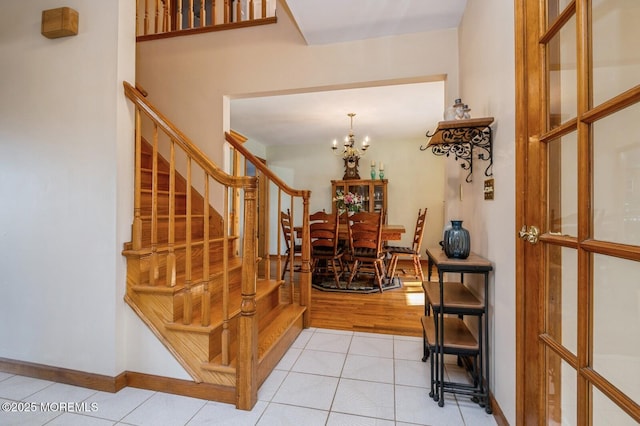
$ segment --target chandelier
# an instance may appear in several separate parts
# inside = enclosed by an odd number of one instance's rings
[[[350,117],[350,127],[349,131],[348,136],[345,137],[342,151],[338,151],[338,144],[336,139],[334,139],[332,145],[332,149],[335,155],[343,157],[344,159],[355,158],[359,158],[365,155],[366,152],[369,147],[369,140],[368,136],[364,138],[361,144],[361,148],[358,148],[355,143],[355,138],[353,130],[353,117],[357,114],[353,113],[347,113],[348,117]]]
[[[350,127],[348,135],[345,138],[342,150],[338,150],[338,144],[335,138],[332,145],[332,149],[335,155],[342,157],[344,161],[345,173],[342,179],[360,179],[359,172],[358,173],[359,160],[366,152],[369,147],[369,138],[365,136],[360,148],[355,144],[355,138],[353,130],[353,117],[357,114],[353,113],[347,113],[348,117],[350,117]]]

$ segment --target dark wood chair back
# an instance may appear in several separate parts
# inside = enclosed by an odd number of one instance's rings
[[[285,254],[285,262],[283,267],[281,279],[284,279],[288,267],[293,268],[293,262],[291,261],[292,253],[295,261],[296,256],[300,256],[302,252],[302,244],[295,244],[295,235],[291,217],[290,210],[280,212],[280,221],[286,249]]]
[[[349,217],[348,231],[350,252],[353,256],[364,255],[377,257],[382,251],[382,225],[384,216],[382,212],[378,213],[366,212],[358,212]]]

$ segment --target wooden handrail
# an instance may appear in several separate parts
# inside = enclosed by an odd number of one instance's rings
[[[251,186],[255,186],[257,180],[253,177],[239,176],[232,176],[226,173],[212,162],[191,140],[178,129],[161,113],[132,85],[125,81],[124,86],[126,96],[137,106],[146,113],[149,118],[156,124],[188,154],[202,168],[221,184],[237,188]]]
[[[312,191],[308,190],[297,190],[292,188],[283,181],[276,175],[261,161],[245,148],[235,132],[225,132],[225,138],[232,146],[248,160],[270,180],[280,188],[287,194],[293,197],[310,197]]]

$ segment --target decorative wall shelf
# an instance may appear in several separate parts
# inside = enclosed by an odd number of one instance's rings
[[[485,170],[485,176],[492,176],[492,167],[493,163],[492,154],[492,131],[490,125],[494,122],[494,117],[468,119],[447,121],[440,121],[435,131],[431,134],[427,131],[426,136],[429,140],[428,145],[419,147],[421,151],[431,148],[433,154],[439,156],[448,156],[453,155],[456,161],[460,160],[462,169],[469,171],[465,181],[472,182],[473,160],[473,152],[475,147],[481,151],[476,158],[490,162]]]

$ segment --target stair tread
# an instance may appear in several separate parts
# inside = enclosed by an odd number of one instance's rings
[[[147,285],[143,284],[137,285],[130,285],[130,288],[138,292],[146,293],[169,294],[177,294],[184,290],[186,286],[183,272],[176,274],[176,285],[172,287],[160,284],[156,285]],[[227,265],[227,270],[231,271],[240,268],[242,265],[242,258],[238,257],[230,258]],[[221,262],[213,266],[210,271],[210,279],[213,279],[221,275],[224,271],[222,264]],[[192,282],[192,286],[201,283],[202,269],[201,265],[192,269],[192,277],[200,277]],[[159,282],[164,280],[158,280]]]
[[[222,309],[211,309],[210,320],[210,325],[206,326],[201,326],[200,308],[199,306],[194,310],[192,323],[185,325],[178,321],[172,323],[166,324],[167,328],[174,330],[179,330],[203,333],[209,333],[219,327],[223,324]],[[282,280],[259,280],[256,289],[256,302],[279,288],[282,284]],[[237,288],[229,292],[229,318],[232,318],[240,313],[240,303],[242,299],[241,289]],[[237,304],[232,302],[237,300]]]
[[[151,194],[153,193],[152,188],[148,187],[150,188],[141,188],[141,193],[146,194]],[[157,192],[160,195],[167,195],[171,192],[167,189],[158,189]],[[182,191],[176,190],[175,193],[176,196],[186,196],[187,192],[186,191]]]
[[[151,246],[146,246],[138,250],[132,250],[132,242],[128,242],[124,244],[123,255],[147,255],[151,254]],[[158,243],[157,253],[163,253],[168,251],[168,245],[165,243]],[[174,250],[182,249],[186,246],[186,242],[183,240],[174,242]],[[225,237],[209,237],[209,242],[214,244],[223,241]],[[199,246],[204,244],[204,240],[200,239],[193,239],[192,242],[192,246]],[[235,235],[231,235],[227,237],[229,241],[234,241],[239,239],[239,236]]]
[[[276,317],[265,326],[259,333],[258,355],[258,359],[262,360],[265,355],[279,336],[283,335],[286,330],[306,311],[306,307],[295,304],[283,304],[272,310],[271,313],[279,312]]]
[[[258,362],[260,362],[277,341],[279,337],[285,334],[285,333],[295,321],[303,315],[307,308],[296,304],[281,304],[270,312],[275,317],[273,321],[268,322],[258,333]],[[221,365],[221,355],[219,355],[208,363],[203,363],[202,367],[209,370],[230,369],[234,369],[237,361],[235,357],[231,360],[228,366]]]

